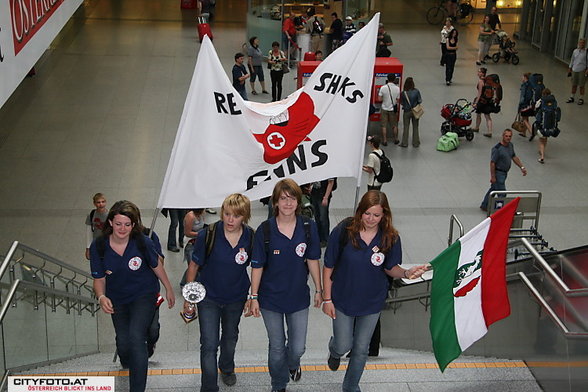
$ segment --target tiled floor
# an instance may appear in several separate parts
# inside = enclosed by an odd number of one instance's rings
[[[88,0],[37,65],[37,77],[26,79],[0,111],[0,253],[4,252],[15,239],[82,268],[88,268],[84,258],[84,217],[92,207],[91,196],[98,191],[105,193],[109,203],[125,198],[140,205],[146,222],[151,219],[170,154],[199,47],[193,13],[179,11],[178,1]],[[460,28],[460,44],[453,86],[444,85],[444,69],[439,66],[439,28],[425,24],[424,11],[431,4],[424,0],[375,0],[394,42],[392,53],[405,64],[405,76],[413,76],[422,94],[426,112],[420,123],[422,147],[401,149],[391,144],[385,149],[395,168],[395,179],[383,188],[391,200],[395,223],[403,238],[405,263],[429,262],[446,244],[450,214],[458,215],[468,230],[485,217],[477,207],[489,184],[489,153],[504,128],[509,127],[515,115],[522,72],[541,72],[562,106],[561,137],[549,141],[545,165],[537,163],[537,145],[514,135],[515,149],[530,173],[524,178],[514,169],[507,182],[508,189],[532,189],[544,192],[540,231],[557,250],[586,244],[588,223],[588,171],[586,126],[588,106],[565,105],[569,87],[565,65],[519,42],[520,65],[488,64],[489,73],[499,73],[504,89],[503,111],[494,117],[494,138],[487,139],[478,134],[472,142],[463,141],[457,152],[445,153],[434,151],[442,119],[439,112],[443,104],[475,96],[476,70],[475,66],[477,25]],[[232,64],[232,57],[245,40],[246,0],[218,0],[214,44],[228,73]],[[158,350],[163,352],[195,350],[197,346],[197,326],[184,326],[175,310],[162,312],[162,340]],[[332,201],[331,214],[333,224],[350,214],[355,196],[355,179],[341,179]],[[265,351],[267,340],[260,320],[244,320],[239,349]],[[323,349],[330,334],[328,320],[317,311],[311,313],[312,332],[306,345],[311,349]],[[167,266],[172,279],[178,281],[184,267],[179,254],[169,254]],[[112,335],[110,320],[100,318],[100,337],[103,349],[111,349]],[[262,221],[267,210],[254,201],[254,227]],[[155,229],[164,239],[168,222],[161,216]],[[285,92],[293,92],[295,84],[292,73],[285,80]],[[505,23],[506,31],[513,32],[515,24]],[[516,15],[507,15],[506,20],[516,21]]]

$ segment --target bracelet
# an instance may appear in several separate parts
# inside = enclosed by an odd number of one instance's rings
[[[102,297],[106,297],[105,294],[101,294],[103,295],[98,296],[98,300],[99,302]]]
[[[253,295],[249,295],[248,298],[250,300],[256,300],[258,299],[258,295],[256,294],[251,294]]]
[[[323,303],[327,302],[328,303],[332,302],[332,299],[330,298],[325,298],[323,301]]]
[[[326,300],[322,302],[322,305],[327,304],[333,303],[332,302],[332,300]]]

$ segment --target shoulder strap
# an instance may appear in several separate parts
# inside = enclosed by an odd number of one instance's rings
[[[270,225],[269,220],[267,220],[262,223],[262,228],[264,243],[264,247],[266,255],[266,264],[269,259],[270,243]]]
[[[407,101],[410,107],[411,106],[412,106],[408,95],[406,91],[404,91],[404,93],[406,97]]]
[[[107,237],[106,237],[102,235],[96,239],[96,247],[98,255],[101,261],[105,260],[104,259],[106,245]]]
[[[243,229],[247,231],[249,235],[249,239],[248,243],[247,252],[250,258],[251,256],[253,251],[254,237],[254,229],[248,225],[246,224],[245,223]]]
[[[210,225],[206,228],[205,237],[205,254],[207,258],[209,257],[213,249],[216,235],[216,230],[218,222],[218,221],[211,225]]]
[[[96,211],[96,209],[92,209],[89,215],[90,217],[90,221],[91,231],[94,232],[95,230],[95,228],[93,223],[93,219],[95,215]]]
[[[338,244],[338,251],[333,268],[331,275],[331,280],[333,280],[337,266],[343,250],[349,241],[349,236],[347,228],[351,223],[354,217],[347,217],[340,223],[341,229]]]
[[[307,248],[310,243],[311,239],[310,228],[310,218],[309,218],[305,216],[301,216],[303,221],[303,225],[305,236],[305,240],[307,244]]]

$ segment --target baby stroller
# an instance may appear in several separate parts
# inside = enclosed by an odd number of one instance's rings
[[[473,110],[472,104],[466,99],[460,99],[454,104],[447,104],[442,107],[441,111],[441,115],[446,121],[443,122],[441,126],[441,132],[443,135],[449,132],[455,132],[460,137],[464,137],[469,141],[473,140],[474,136],[474,132],[469,127],[472,121],[471,114]]]
[[[499,45],[500,51],[493,54],[492,57],[493,62],[497,63],[502,57],[507,63],[510,62],[514,65],[518,65],[520,60],[517,54],[519,52],[514,48],[516,44],[515,42],[511,40],[507,33],[504,31],[498,31],[496,34],[496,43]]]

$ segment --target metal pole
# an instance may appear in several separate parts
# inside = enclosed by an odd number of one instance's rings
[[[153,219],[152,217],[152,222],[150,228],[149,237],[151,238],[154,228],[158,215],[160,211],[160,208],[157,207],[154,212]],[[182,224],[181,222],[180,224]]]

